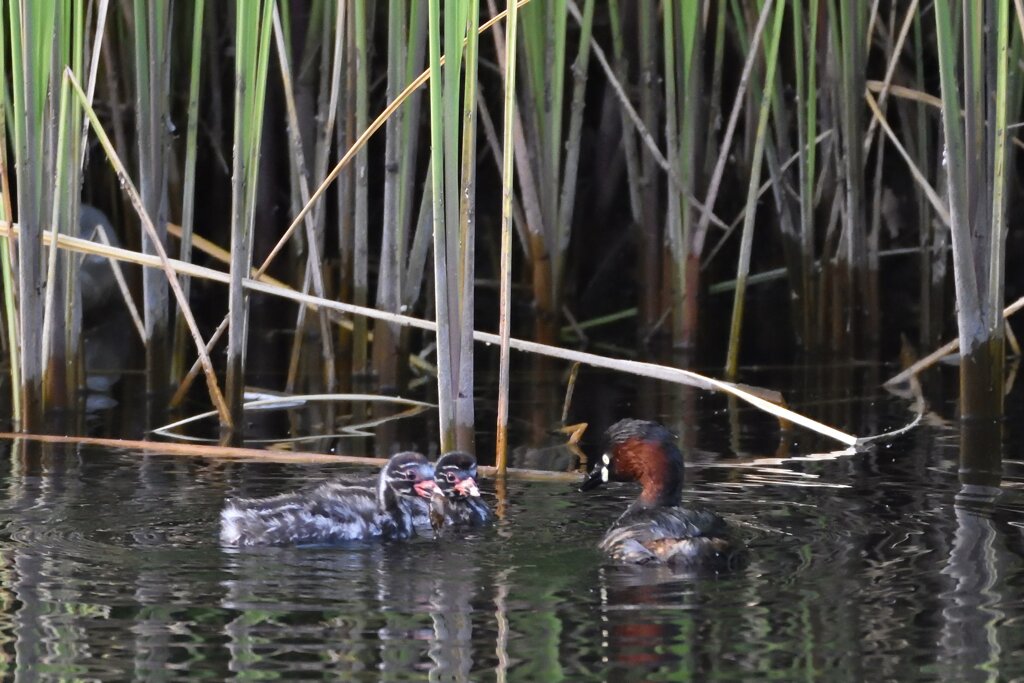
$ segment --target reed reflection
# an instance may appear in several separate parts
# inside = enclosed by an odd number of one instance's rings
[[[235,616],[224,624],[223,633],[229,658],[228,667],[231,672],[286,672],[308,667],[325,668],[337,673],[352,674],[374,669],[378,663],[372,635],[381,627],[381,611],[367,578],[375,575],[384,553],[383,546],[373,547],[327,550],[286,548],[247,549],[243,551],[224,550],[224,566],[232,578],[224,582],[225,590],[220,606]]]
[[[956,523],[953,541],[946,565],[940,572],[953,580],[952,588],[943,595],[942,658],[960,681],[998,680],[1004,649],[998,628],[1006,616],[1000,606],[1004,600],[998,587],[1011,559],[994,521],[995,502],[1001,493],[1001,467],[1002,429],[999,423],[964,421],[961,426],[960,489],[955,498],[954,511]]]
[[[473,605],[478,601],[479,569],[471,562],[459,561],[450,548],[439,548],[427,537],[402,543],[354,544],[350,547],[316,549],[276,548],[225,552],[225,567],[234,577],[227,582],[222,607],[239,614],[225,625],[232,671],[287,670],[296,659],[318,660],[337,673],[378,672],[386,678],[420,670],[432,680],[470,681],[475,667],[474,652],[480,652],[480,642],[474,643],[475,622],[492,619]]]

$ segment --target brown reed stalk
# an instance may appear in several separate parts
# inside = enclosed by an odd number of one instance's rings
[[[507,9],[508,13],[505,57],[504,102],[502,156],[502,205],[499,332],[500,340],[499,381],[496,434],[496,469],[501,474],[505,473],[507,466],[507,458],[509,395],[509,342],[511,331],[511,280],[512,220],[514,152],[513,131],[516,101],[515,90],[518,23],[518,13],[514,0],[510,0]]]

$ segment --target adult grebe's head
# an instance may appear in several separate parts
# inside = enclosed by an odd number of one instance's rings
[[[658,507],[679,505],[684,477],[684,463],[674,435],[664,426],[656,422],[632,419],[623,419],[609,427],[605,434],[605,444],[600,458],[580,489],[585,491],[595,488],[609,481],[637,481],[644,487],[636,504],[642,507]]]
[[[399,495],[405,496],[429,498],[434,488],[434,471],[433,467],[423,454],[411,451],[405,451],[391,457],[381,472],[379,483],[381,500],[388,489]]]
[[[480,493],[476,483],[477,471],[477,463],[475,457],[467,453],[457,451],[444,454],[434,466],[434,479],[436,486],[436,490],[448,498],[455,498],[478,497]]]

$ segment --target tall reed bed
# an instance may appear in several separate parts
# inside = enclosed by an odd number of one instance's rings
[[[473,448],[475,379],[474,329],[496,327],[550,344],[575,338],[632,354],[661,337],[734,375],[746,360],[765,357],[766,338],[808,352],[848,358],[887,358],[900,332],[932,345],[955,318],[947,292],[955,282],[957,327],[964,352],[964,414],[999,412],[1007,241],[1021,236],[1005,219],[1017,190],[1015,137],[1022,104],[1020,3],[864,3],[850,0],[522,1],[501,8],[496,0],[193,3],[184,8],[161,2],[34,3],[1,1],[0,68],[5,75],[0,122],[0,219],[16,222],[20,237],[0,244],[6,354],[13,391],[12,411],[24,429],[37,426],[43,410],[76,400],[82,307],[75,285],[78,259],[43,249],[44,230],[75,234],[82,192],[112,211],[131,207],[118,221],[123,242],[159,257],[136,279],[133,295],[144,303],[148,388],[156,397],[173,382],[177,406],[201,367],[224,426],[242,426],[242,395],[254,376],[246,357],[259,344],[281,344],[279,390],[338,391],[367,376],[388,392],[408,392],[410,374],[436,370],[442,448]],[[227,246],[229,287],[197,298],[186,277],[172,284],[167,225],[181,223],[177,255],[185,262]],[[269,271],[309,298],[275,323],[284,330],[250,332],[250,280]],[[344,317],[314,302],[330,299],[436,319],[437,339],[410,333],[393,318]],[[509,407],[506,393],[499,413],[502,432]],[[226,332],[226,356],[214,351]],[[103,195],[115,177],[118,196]],[[82,111],[92,124],[83,140]]]
[[[66,233],[77,231],[78,173],[81,146],[80,113],[69,100],[67,85],[61,81],[64,66],[83,74],[85,43],[84,3],[40,3],[8,2],[0,10],[4,18],[3,56],[4,84],[4,122],[3,208],[6,217],[17,219],[20,231],[16,252],[5,244],[4,264],[5,310],[10,342],[11,376],[14,381],[13,417],[26,429],[39,426],[44,404],[62,406],[67,404],[65,352],[78,342],[67,338],[63,315],[65,284],[74,276],[62,271],[74,267],[74,259],[47,259],[42,247],[43,230],[54,229]],[[7,162],[6,143],[13,145],[13,167]],[[14,185],[17,189],[16,210],[11,192]],[[9,176],[16,169],[16,184]]]

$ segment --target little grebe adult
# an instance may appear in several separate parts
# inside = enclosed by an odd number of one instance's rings
[[[328,482],[305,492],[289,493],[262,499],[237,499],[229,501],[221,513],[221,543],[227,546],[307,545],[323,545],[354,540],[378,538],[406,539],[414,533],[413,507],[417,498],[429,498],[434,487],[433,467],[422,454],[410,451],[394,455],[381,470],[375,487]]]
[[[475,457],[467,453],[456,451],[445,454],[435,463],[434,470],[435,487],[430,500],[430,522],[436,533],[444,527],[471,527],[485,525],[492,520],[493,514],[490,508],[482,499],[476,482],[477,464]]]
[[[709,511],[681,507],[684,461],[673,434],[664,426],[650,421],[626,419],[613,424],[605,433],[605,447],[598,463],[580,489],[590,490],[610,481],[637,481],[643,486],[640,495],[614,523],[601,541],[600,548],[614,560],[625,563],[648,564],[668,564],[682,569],[720,571],[736,567],[742,561],[742,548],[730,538],[730,528],[722,518]]]

